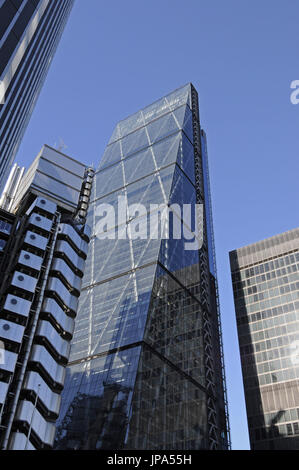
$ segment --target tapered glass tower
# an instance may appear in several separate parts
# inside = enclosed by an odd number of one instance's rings
[[[0,0],[0,7],[0,186],[2,190],[8,172],[14,159],[48,70],[71,9],[73,5],[73,0]]]
[[[95,174],[87,222],[93,228],[86,265],[61,410],[56,437],[56,449],[226,449],[229,444],[218,302],[209,193],[206,141],[199,123],[197,92],[192,85],[188,84],[119,123],[116,127]],[[157,225],[159,207],[172,206],[171,216],[166,225],[169,237]],[[184,204],[203,209],[203,217],[188,218],[182,210]]]

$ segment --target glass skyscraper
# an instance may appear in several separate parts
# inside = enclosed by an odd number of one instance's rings
[[[299,229],[294,229],[231,252],[230,257],[242,368],[251,446],[253,450],[273,449],[277,450],[292,449],[299,450]]]
[[[0,7],[0,186],[2,190],[6,177],[14,159],[32,112],[68,17],[73,4],[73,0],[0,0]]]
[[[56,437],[56,449],[226,449],[229,445],[229,438],[219,312],[209,188],[207,153],[205,134],[200,128],[197,93],[192,84],[188,84],[117,124],[94,177],[87,221],[92,230],[71,350]],[[140,230],[141,226],[148,228],[149,220],[158,214],[155,205],[176,205],[177,211],[172,212],[172,222],[176,220],[176,227],[184,227],[185,238],[178,238],[169,226],[169,237],[163,237],[159,230],[151,237]],[[196,230],[180,211],[184,204],[204,205],[203,230],[197,233],[198,240],[202,235],[203,244],[196,249],[186,249],[186,242]],[[102,228],[99,207],[118,208],[118,218]],[[119,208],[120,201],[125,201],[138,212],[124,214]],[[140,213],[140,204],[147,208],[145,213]]]

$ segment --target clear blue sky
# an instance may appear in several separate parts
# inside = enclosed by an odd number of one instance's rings
[[[229,405],[233,449],[247,449],[249,445],[228,257],[228,251],[298,226],[299,122],[299,105],[295,106],[290,103],[290,82],[299,78],[298,57],[299,30],[298,26],[299,6],[298,0],[97,0],[75,0],[75,5],[18,154],[17,161],[25,166],[29,165],[44,143],[51,145],[58,144],[61,137],[67,146],[66,153],[84,162],[97,164],[115,125],[118,121],[189,81],[193,82],[200,95],[201,122],[208,136],[212,197]]]

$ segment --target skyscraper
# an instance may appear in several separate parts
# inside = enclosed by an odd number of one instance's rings
[[[205,134],[200,128],[197,91],[190,83],[119,123],[113,133],[95,174],[87,219],[92,231],[72,345],[56,438],[56,449],[227,449],[229,442],[215,259],[209,188],[207,153]],[[180,238],[168,224],[169,237],[163,236],[156,223],[160,205],[173,206],[171,227],[182,228],[185,236]],[[181,210],[184,205],[204,205],[204,218],[199,224],[203,229],[202,235]],[[186,249],[186,239],[198,241],[202,237],[204,242],[193,249]],[[112,215],[105,227],[101,224],[106,213]],[[152,220],[156,221],[150,237],[148,227]],[[113,210],[117,209],[117,217],[113,218]]]
[[[2,189],[8,172],[14,159],[48,70],[71,9],[73,4],[73,0],[1,0],[0,5],[0,140],[0,185]]]
[[[242,367],[250,440],[252,449],[262,450],[271,449],[279,450],[288,449],[299,449],[299,229],[295,229],[230,252],[230,258]]]
[[[0,208],[0,270],[1,274],[0,293],[0,448],[7,450],[51,449],[54,441],[55,421],[59,413],[63,385],[73,331],[89,239],[90,231],[85,222],[93,172],[89,167],[45,145],[24,176],[15,166],[1,201],[6,209]]]

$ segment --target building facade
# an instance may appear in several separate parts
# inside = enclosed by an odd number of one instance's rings
[[[299,229],[295,229],[230,252],[230,258],[239,342],[251,448],[259,450],[273,449],[277,450],[292,449],[299,450]]]
[[[229,437],[216,274],[214,253],[206,142],[205,135],[200,126],[197,93],[192,84],[188,84],[122,121],[116,127],[95,174],[87,219],[92,231],[65,385],[55,441],[55,449],[226,449],[229,445]],[[149,236],[148,223],[157,216],[160,205],[177,207],[172,213],[172,222],[176,221],[176,227],[183,228],[185,238],[178,238],[170,228],[168,239],[154,226],[154,236]],[[203,206],[203,216],[196,227],[182,213],[183,204]],[[197,248],[185,250],[185,242],[193,237],[198,243]],[[104,214],[111,215],[106,225],[102,223]],[[114,209],[118,215],[113,218]]]
[[[24,133],[56,49],[61,35],[73,4],[73,0],[1,0],[0,5],[0,16],[1,20],[0,29],[0,188],[2,189]]]
[[[18,168],[14,167],[1,199],[0,220],[0,261],[1,265],[0,306],[0,449],[11,450],[49,449],[53,446],[55,431],[55,421],[59,414],[66,365],[68,361],[70,347],[88,247],[90,231],[85,222],[93,174],[92,169],[45,145],[26,173],[20,178]]]

